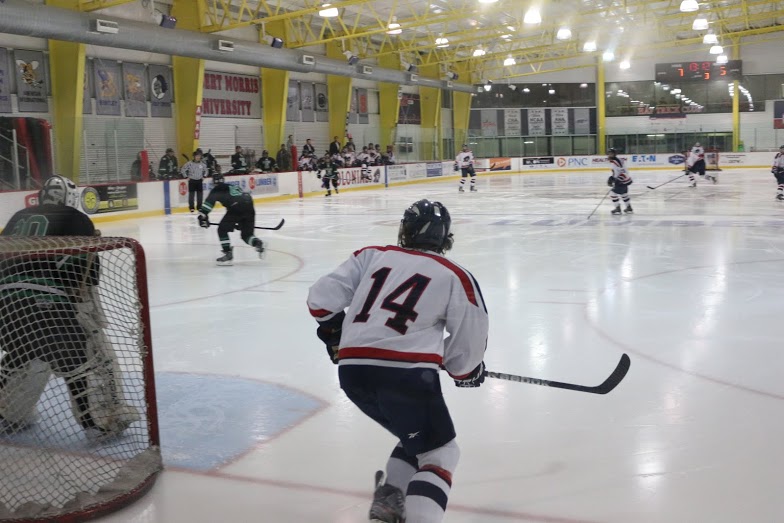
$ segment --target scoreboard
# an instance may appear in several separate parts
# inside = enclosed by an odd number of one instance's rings
[[[713,61],[692,61],[672,63],[655,64],[655,80],[664,83],[693,82],[721,80],[726,80],[730,81],[741,80],[742,74],[742,60],[731,60],[724,64],[719,64]]]

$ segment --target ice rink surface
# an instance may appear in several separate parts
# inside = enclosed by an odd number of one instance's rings
[[[364,245],[396,243],[398,221],[408,204],[423,197],[443,202],[452,213],[456,247],[448,256],[473,272],[482,287],[492,321],[486,360],[488,369],[595,386],[607,377],[624,351],[633,362],[625,381],[607,397],[487,379],[480,389],[457,390],[449,379],[441,379],[463,450],[445,521],[450,523],[527,521],[549,523],[739,522],[774,523],[784,519],[782,436],[784,432],[781,323],[784,310],[784,203],[776,202],[774,177],[762,169],[722,172],[718,186],[702,182],[691,190],[683,179],[651,192],[646,186],[678,176],[677,170],[632,172],[633,216],[610,217],[608,200],[589,222],[585,219],[606,191],[606,173],[479,177],[479,192],[459,194],[455,182],[439,182],[258,205],[257,225],[273,225],[284,216],[284,229],[262,235],[272,250],[263,262],[233,234],[235,266],[216,267],[213,260],[220,255],[215,228],[200,229],[194,216],[184,214],[101,225],[103,234],[139,238],[147,252],[156,368],[160,376],[161,422],[167,467],[150,495],[104,521],[175,523],[217,522],[234,523],[365,522],[375,469],[383,467],[395,441],[345,400],[304,303],[309,285]],[[240,392],[237,386],[252,382],[259,386]],[[186,386],[172,377],[197,380]]]

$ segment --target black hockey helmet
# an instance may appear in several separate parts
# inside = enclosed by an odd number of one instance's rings
[[[212,177],[213,181],[213,183],[217,185],[217,184],[222,183],[225,181],[224,176],[222,172],[218,170],[218,171],[214,172]]]
[[[779,149],[784,149],[784,145],[781,145]]]
[[[607,151],[608,158],[609,157],[613,157],[617,156],[617,150],[614,148],[609,148]]]
[[[451,249],[453,242],[453,236],[451,232],[451,217],[445,206],[439,202],[434,202],[426,199],[422,199],[412,204],[405,212],[400,224],[398,240],[398,245],[405,248],[429,250],[439,253],[443,253]]]

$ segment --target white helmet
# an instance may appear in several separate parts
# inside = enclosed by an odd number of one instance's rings
[[[700,147],[701,145],[698,141],[696,144],[695,142],[695,147]]]
[[[46,180],[39,194],[39,204],[63,205],[78,208],[79,200],[79,194],[77,186],[70,180],[62,176],[54,175]]]

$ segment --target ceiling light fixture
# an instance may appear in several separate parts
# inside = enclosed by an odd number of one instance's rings
[[[540,24],[542,21],[541,15],[539,9],[531,6],[524,16],[524,23],[532,25]]]
[[[449,40],[444,37],[440,37],[435,40],[436,47],[441,48],[445,48],[449,46]]]
[[[556,36],[557,40],[567,40],[571,38],[572,34],[571,30],[567,27],[563,27],[558,29]]]
[[[588,84],[586,83],[581,83],[580,86],[580,88],[587,88],[588,86]]]
[[[680,12],[694,12],[699,10],[699,3],[695,0],[683,0],[680,5]]]
[[[335,7],[331,7],[331,4],[325,3],[327,4],[322,4],[321,9],[318,13],[320,17],[327,18],[331,18],[339,16],[339,10]]]
[[[482,4],[489,4],[497,2],[499,0],[477,0]]]
[[[530,93],[530,89],[526,87],[523,90],[524,93]]]
[[[503,65],[506,66],[512,66],[516,65],[516,60],[511,56],[510,56],[504,60]]]
[[[717,56],[716,63],[721,65],[729,63],[728,62],[728,58],[726,54],[721,54]]]
[[[699,18],[695,19],[692,25],[692,29],[696,31],[698,31],[707,30],[709,26],[708,20],[707,19],[702,17],[697,17]]]
[[[597,49],[597,45],[595,41],[588,41],[584,43],[583,47],[583,51],[586,52],[595,52]]]
[[[718,39],[716,34],[712,32],[709,32],[703,36],[703,44],[712,45],[718,44]]]
[[[388,26],[387,34],[393,35],[402,34],[402,29],[401,25],[397,21],[397,17],[393,16]]]
[[[623,60],[625,61],[620,62],[619,67],[622,70],[626,70],[630,69],[631,66],[629,61],[627,60]]]
[[[614,60],[615,56],[613,52],[608,50],[604,52],[602,56],[602,60],[605,62],[610,62]]]
[[[723,50],[722,46],[718,45],[714,45],[709,49],[710,54],[719,55],[723,54]]]
[[[486,53],[486,51],[480,48],[478,48],[474,50],[472,56],[475,57],[480,57],[485,55]]]
[[[512,35],[510,34],[504,34],[500,36],[500,38],[504,39],[508,39],[507,40],[512,38]]]

